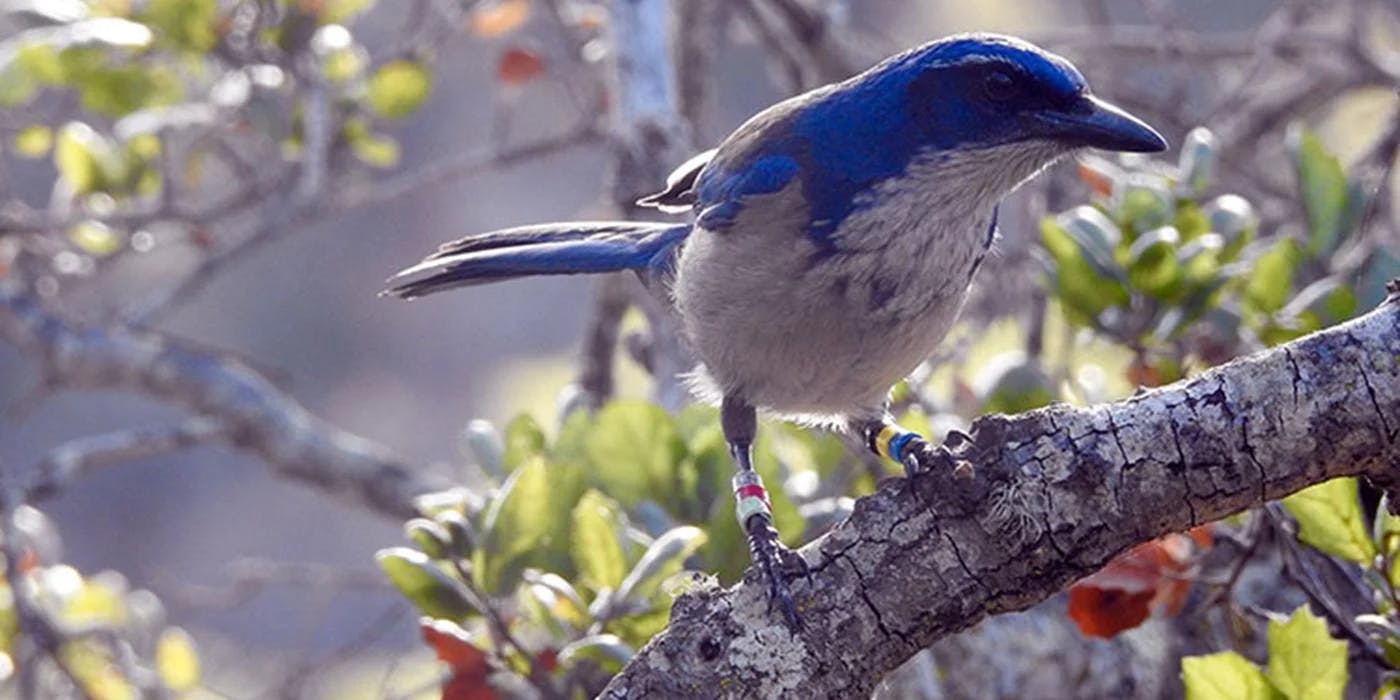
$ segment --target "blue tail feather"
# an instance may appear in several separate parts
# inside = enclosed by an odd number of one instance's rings
[[[382,294],[410,299],[449,289],[533,275],[582,274],[629,270],[648,272],[665,268],[689,231],[689,225],[639,222],[572,222],[521,227],[471,236],[446,244],[422,262],[395,275]]]

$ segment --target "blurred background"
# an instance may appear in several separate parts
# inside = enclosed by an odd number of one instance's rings
[[[501,423],[524,411],[553,427],[561,390],[574,381],[600,282],[587,278],[534,279],[480,287],[409,304],[375,297],[385,277],[454,237],[518,224],[624,215],[612,173],[618,156],[605,134],[617,127],[607,3],[557,0],[415,0],[402,2],[43,0],[0,4],[0,275],[65,319],[107,327],[150,329],[250,368],[325,423],[384,446],[402,466],[449,484],[479,480],[464,431],[476,417]],[[1306,121],[1347,168],[1364,166],[1396,119],[1396,6],[1388,3],[1171,0],[675,2],[671,9],[708,41],[698,98],[682,104],[679,141],[662,151],[660,168],[676,165],[686,149],[707,149],[761,107],[922,42],[959,31],[1001,31],[1041,42],[1069,56],[1101,94],[1149,118],[1176,145],[1198,124],[1219,135],[1223,189],[1251,195],[1267,230],[1297,216],[1271,203],[1285,186],[1287,126]],[[129,589],[149,589],[162,600],[169,620],[198,640],[210,686],[234,696],[339,694],[341,680],[314,673],[343,664],[376,679],[400,656],[426,661],[410,607],[379,578],[371,553],[402,541],[401,520],[285,478],[258,454],[223,442],[192,439],[189,448],[119,461],[66,482],[41,507],[62,539],[61,560],[84,573],[119,571]],[[53,357],[0,332],[0,422],[0,466],[11,483],[32,477],[52,451],[82,436],[183,424],[189,408],[113,379],[46,388]],[[982,273],[961,343],[972,348],[989,324],[1027,314],[1043,274],[1034,255],[1038,217],[1081,201],[1083,186],[1069,163],[1003,210],[1001,253]],[[408,67],[404,85],[369,85],[371,104],[343,136],[351,148],[327,156],[322,182],[309,184],[294,172],[250,194],[239,188],[304,157],[313,140],[316,102],[291,78],[304,60],[226,41],[267,15],[283,18],[276,44],[290,56],[306,45],[328,69],[329,110],[340,109],[338,80],[362,84],[394,61]],[[226,192],[251,199],[201,223],[150,213],[168,202],[137,175],[126,193],[93,198],[58,155],[65,140],[169,165],[163,192],[177,186],[191,211],[217,206]],[[142,20],[156,36],[123,36],[124,27],[93,29],[100,63],[113,70],[168,60],[158,81],[113,76],[110,97],[45,78],[42,32],[109,15]],[[822,23],[828,66],[784,54],[785,7],[798,7]],[[135,92],[165,90],[167,81],[184,87],[174,104],[201,103],[211,112],[145,112],[155,125],[130,118],[147,106],[120,104]],[[1347,40],[1355,13],[1370,13],[1361,40],[1377,64],[1364,69],[1324,45]],[[282,218],[258,201],[303,188],[319,203]],[[622,358],[618,393],[648,397],[646,373]],[[265,60],[286,72],[228,82],[221,72]],[[1374,213],[1378,250],[1396,245],[1395,213]],[[140,134],[156,135],[164,147],[157,155],[133,156]],[[82,119],[108,147],[61,126]],[[208,6],[218,22],[196,27]],[[629,314],[624,329],[645,325]]]

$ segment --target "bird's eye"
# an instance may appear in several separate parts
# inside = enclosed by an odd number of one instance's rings
[[[993,101],[1001,102],[1011,99],[1017,92],[1017,87],[1013,78],[1005,72],[998,71],[988,74],[984,79],[983,89],[986,96]]]

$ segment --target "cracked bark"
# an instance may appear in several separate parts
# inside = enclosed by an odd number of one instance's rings
[[[801,550],[814,571],[811,581],[792,582],[805,629],[795,637],[767,610],[764,587],[752,571],[735,588],[701,590],[677,599],[669,628],[651,641],[608,686],[604,698],[689,697],[868,696],[883,676],[920,650],[991,615],[1026,609],[1097,569],[1119,552],[1148,539],[1247,509],[1330,478],[1357,474],[1394,484],[1400,457],[1392,416],[1400,412],[1400,297],[1394,282],[1390,299],[1368,315],[1280,347],[1232,362],[1198,377],[1110,404],[1081,408],[1058,405],[1016,416],[987,416],[974,423],[971,440],[952,451],[975,466],[974,480],[957,483],[945,469],[924,473],[911,485],[894,479],[860,502],[847,522]]]
[[[277,475],[298,481],[399,521],[417,514],[412,504],[415,496],[448,488],[450,483],[405,464],[381,446],[330,425],[307,410],[245,364],[152,331],[118,326],[84,325],[68,319],[21,292],[17,285],[0,282],[0,338],[20,348],[40,363],[44,377],[57,388],[127,388],[183,407],[217,422],[224,442],[260,457]]]

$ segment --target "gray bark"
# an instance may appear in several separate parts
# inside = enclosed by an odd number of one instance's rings
[[[974,423],[971,442],[953,446],[953,456],[975,467],[971,480],[955,480],[946,464],[907,482],[894,479],[858,503],[848,521],[801,551],[814,570],[810,579],[792,583],[805,628],[794,636],[767,607],[765,587],[753,572],[732,589],[701,590],[676,600],[669,629],[651,641],[609,685],[604,697],[867,697],[884,675],[924,648],[991,615],[1028,608],[1095,570],[1129,546],[1253,507],[1333,477],[1364,474],[1385,485],[1396,482],[1400,410],[1400,302],[1393,282],[1391,299],[1361,318],[1215,369],[1195,378],[1111,404],[1081,408],[1059,405],[1015,416],[987,416]]]

